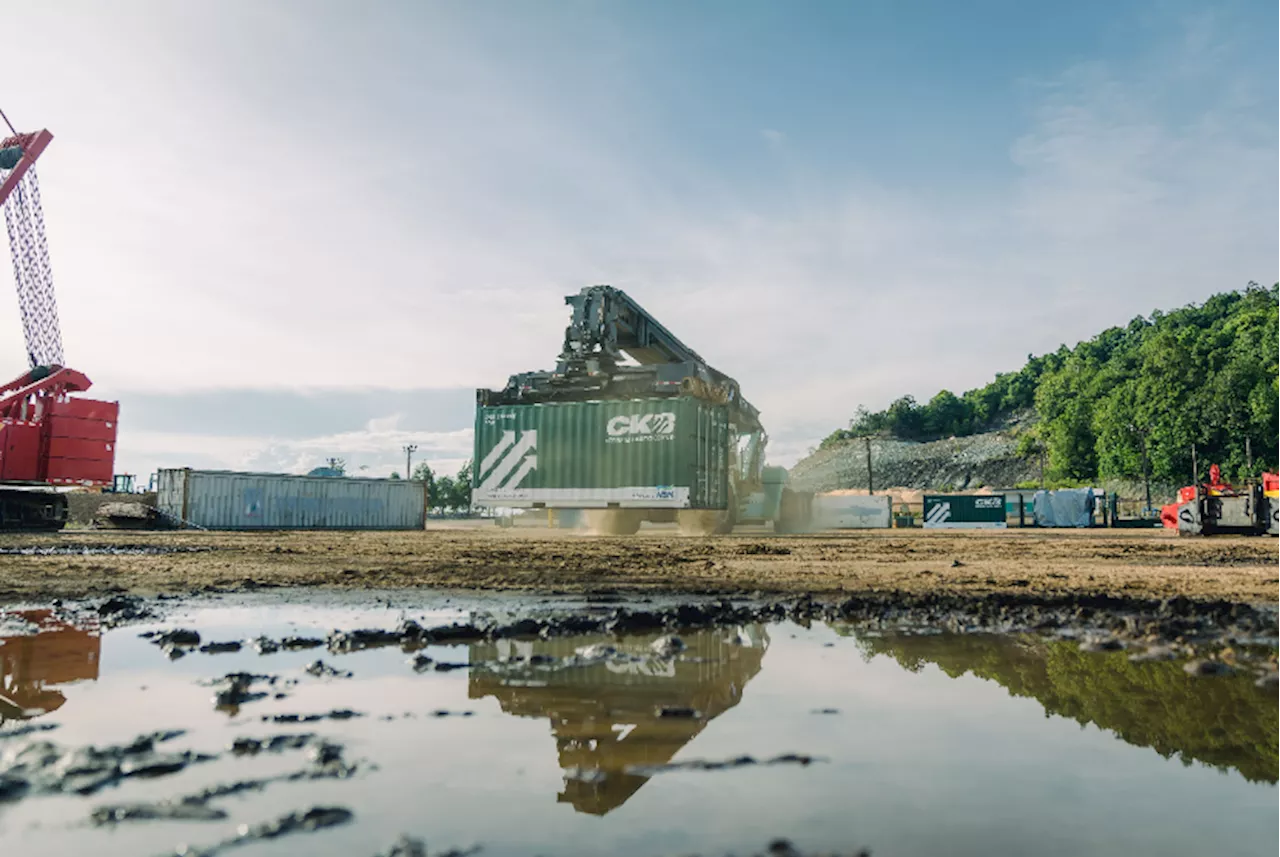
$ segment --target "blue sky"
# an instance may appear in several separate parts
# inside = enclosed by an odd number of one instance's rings
[[[1274,3],[754,3],[228,2],[39,3],[10,15],[12,66],[40,70],[6,86],[0,105],[20,127],[49,127],[57,137],[42,161],[41,180],[68,360],[122,405],[119,469],[137,473],[184,464],[299,471],[335,454],[380,473],[398,466],[405,441],[448,470],[467,456],[473,389],[553,362],[566,319],[562,296],[600,281],[623,287],[715,365],[736,377],[765,416],[773,459],[787,465],[863,404],[975,387],[1026,358],[1149,312],[1277,276],[1277,11]],[[0,368],[24,369],[15,301],[0,301]]]

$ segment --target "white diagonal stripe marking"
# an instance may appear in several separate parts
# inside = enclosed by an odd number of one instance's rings
[[[478,475],[482,477],[499,461],[505,451],[516,442],[516,431],[507,430],[503,433],[502,437],[486,456],[481,463]]]
[[[537,430],[527,430],[519,441],[483,481],[479,487],[483,490],[490,490],[500,485],[503,481],[516,467],[525,454],[536,447]]]
[[[518,488],[520,484],[530,472],[537,468],[537,458],[536,454],[532,454],[525,457],[511,479],[507,481],[503,488],[508,490]]]

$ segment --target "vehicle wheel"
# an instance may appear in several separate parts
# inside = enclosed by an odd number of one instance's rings
[[[808,528],[810,511],[806,502],[807,496],[791,490],[784,487],[780,504],[778,518],[774,523],[774,532],[780,534],[793,534],[805,532]]]
[[[730,508],[725,510],[682,509],[677,512],[677,522],[681,535],[693,536],[725,535],[732,532],[736,523],[736,505],[731,494]]]
[[[640,510],[624,509],[593,509],[584,511],[584,518],[588,531],[597,535],[632,535],[638,532],[643,519],[643,514]]]

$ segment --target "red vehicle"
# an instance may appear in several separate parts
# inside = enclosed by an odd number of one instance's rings
[[[9,124],[10,135],[0,142],[0,199],[14,263],[16,285],[30,368],[15,380],[0,387],[0,530],[60,530],[67,520],[67,498],[57,488],[74,486],[99,487],[112,483],[119,403],[75,397],[92,387],[87,376],[65,365],[35,165],[53,137],[47,130],[19,135]]]

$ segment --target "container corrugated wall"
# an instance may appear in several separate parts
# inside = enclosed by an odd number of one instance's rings
[[[726,508],[729,429],[727,408],[700,399],[676,398],[481,407],[476,411],[473,498],[478,505],[517,507],[603,508],[609,506],[644,508]]]
[[[425,484],[417,481],[313,477],[222,471],[201,471],[186,469],[169,469],[159,471],[158,508],[168,515],[207,529],[386,529],[422,529],[425,525]]]

